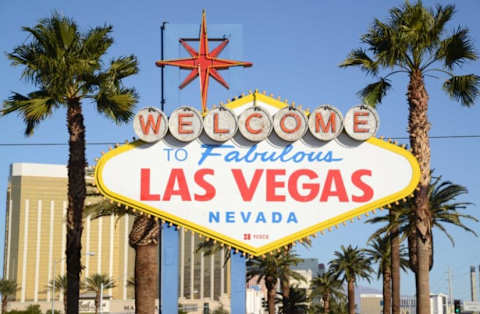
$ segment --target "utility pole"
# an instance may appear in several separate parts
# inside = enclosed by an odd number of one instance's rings
[[[453,313],[453,306],[454,302],[453,297],[453,289],[452,278],[452,274],[450,266],[448,268],[448,284],[449,296],[448,309],[448,313]]]

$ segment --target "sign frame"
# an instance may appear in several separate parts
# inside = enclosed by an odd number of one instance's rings
[[[140,211],[172,224],[179,225],[203,236],[219,241],[228,247],[232,247],[252,256],[261,256],[267,253],[281,248],[316,234],[322,232],[340,224],[360,216],[382,208],[397,201],[404,199],[412,194],[415,190],[420,178],[420,169],[417,161],[413,155],[407,150],[394,144],[375,137],[370,137],[366,142],[405,157],[409,163],[412,169],[412,176],[408,185],[402,190],[389,195],[383,198],[355,208],[349,211],[329,219],[316,224],[300,231],[293,233],[260,247],[254,247],[219,233],[215,231],[161,210],[123,196],[109,190],[103,182],[102,173],[104,166],[111,158],[141,146],[150,144],[139,140],[119,146],[108,152],[101,157],[96,166],[95,173],[95,180],[97,187],[104,196],[135,211]],[[257,92],[253,92],[244,97],[240,97],[225,105],[228,109],[234,109],[253,101],[254,105],[258,99],[259,100],[277,109],[281,109],[289,105],[285,102],[280,101]]]

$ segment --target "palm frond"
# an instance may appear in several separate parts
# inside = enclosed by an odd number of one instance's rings
[[[447,69],[452,70],[455,66],[459,66],[463,64],[466,60],[476,60],[478,57],[474,49],[473,44],[468,35],[468,29],[464,28],[458,28],[451,36],[441,41],[438,50],[436,51],[435,58],[438,60],[443,60],[444,65]]]
[[[43,90],[39,90],[28,94],[27,96],[14,92],[11,95],[8,100],[4,101],[3,108],[0,112],[3,116],[11,113],[16,112],[22,117],[27,126],[25,132],[26,135],[32,135],[35,128],[38,124],[52,114],[53,109],[58,106],[56,101],[49,96],[47,92]]]
[[[462,103],[462,105],[469,107],[469,106],[473,105],[476,99],[480,93],[480,76],[472,74],[468,74],[470,75],[454,76],[444,82],[443,88],[451,98]]]
[[[351,51],[347,58],[340,65],[340,67],[359,66],[361,67],[359,68],[369,74],[377,74],[378,70],[378,63],[373,60],[368,56],[367,52],[363,49],[356,49]]]
[[[362,99],[363,103],[370,106],[375,108],[377,104],[381,103],[383,98],[391,87],[389,80],[382,77],[379,81],[370,84],[360,91],[359,90],[358,94]]]

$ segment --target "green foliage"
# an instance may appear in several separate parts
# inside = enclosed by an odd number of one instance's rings
[[[29,305],[26,310],[21,311],[19,310],[13,310],[8,312],[8,314],[42,314],[42,312],[40,308],[40,305]]]
[[[391,8],[389,18],[384,21],[376,19],[368,31],[361,37],[361,41],[367,47],[354,49],[340,65],[340,67],[356,66],[371,75],[378,77],[378,81],[369,85],[363,89],[359,93],[364,103],[373,106],[380,103],[390,87],[389,76],[399,73],[411,74],[418,71],[423,76],[429,75],[430,72],[436,72],[448,75],[448,79],[444,82],[443,88],[452,98],[466,106],[471,106],[479,95],[480,77],[474,74],[457,76],[451,72],[462,66],[466,61],[477,60],[478,56],[475,50],[467,28],[459,27],[449,35],[445,37],[445,25],[451,20],[455,9],[453,5],[438,5],[434,8],[425,8],[420,0],[415,3],[405,2],[402,6]],[[389,71],[384,75],[380,75],[381,70]]]
[[[183,306],[182,304],[178,304],[178,314],[187,314],[189,313],[183,310]]]
[[[38,24],[33,27],[23,27],[30,40],[14,48],[7,56],[11,61],[11,65],[22,67],[22,78],[33,85],[38,89],[25,95],[15,92],[3,103],[3,109],[0,113],[5,114],[16,112],[23,117],[26,127],[25,133],[30,136],[38,124],[50,116],[56,108],[80,103],[84,99],[92,99],[96,101],[98,111],[117,122],[127,122],[133,115],[131,110],[137,101],[138,96],[133,88],[127,88],[122,84],[123,79],[138,72],[136,56],[126,56],[114,59],[110,63],[108,67],[104,67],[102,58],[113,42],[111,26],[96,27],[85,33],[80,33],[76,23],[72,20],[55,12],[51,17],[40,20]]]
[[[380,235],[368,241],[370,248],[365,250],[365,251],[370,258],[373,263],[378,263],[377,278],[378,279],[381,277],[385,270],[386,266],[390,267],[392,260],[391,239],[388,235],[384,236],[380,236]],[[399,249],[400,249],[400,268],[405,271],[408,266],[407,252],[405,246],[401,245]]]
[[[97,274],[93,274],[85,279],[85,288],[87,291],[91,291],[97,293],[99,293],[102,286],[103,285],[103,290],[111,289],[116,287],[114,280],[107,275],[105,274],[99,274],[95,273]]]
[[[61,312],[57,310],[55,310],[54,309],[53,314],[61,314]],[[46,311],[46,314],[51,314],[52,313],[51,309],[50,309]]]
[[[16,281],[12,280],[5,279],[1,279],[0,282],[0,294],[3,296],[10,296],[15,294],[20,288],[17,284]]]
[[[66,291],[67,287],[67,279],[66,275],[58,275],[54,280],[50,280],[50,281],[47,286],[48,289],[51,290],[53,286],[54,287],[56,291]]]
[[[345,293],[343,287],[342,280],[339,279],[331,268],[325,272],[316,276],[312,280],[310,288],[311,289],[311,293],[310,297],[313,299],[318,298],[322,298],[326,296],[329,296],[331,300],[334,299],[340,299],[344,297]]]
[[[291,267],[303,261],[294,251],[286,251],[284,252],[279,252],[272,254],[268,254],[263,258],[255,258],[247,261],[247,281],[257,276],[257,280],[259,283],[262,279],[266,280],[267,289],[270,289],[268,285],[275,285],[278,280],[290,279],[291,278],[300,281],[305,281],[304,277],[291,269]]]
[[[466,219],[473,222],[478,222],[478,219],[473,216],[467,214],[463,214],[459,211],[466,209],[472,203],[466,202],[456,202],[456,199],[468,193],[467,187],[455,184],[450,181],[442,181],[442,176],[434,177],[428,188],[428,195],[432,226],[442,231],[454,246],[455,243],[453,238],[445,227],[445,224],[456,226],[477,236],[476,232],[465,224]],[[366,221],[372,223],[385,223],[385,225],[376,231],[371,237],[390,232],[397,226],[405,238],[412,229],[414,222],[416,206],[413,199],[409,199],[406,203],[395,206],[395,211],[397,215],[394,219],[388,215],[376,217]]]
[[[350,246],[346,247],[341,246],[341,251],[334,251],[335,258],[329,264],[332,272],[337,276],[341,277],[341,280],[347,282],[351,281],[355,282],[359,279],[364,279],[370,282],[370,275],[373,270],[370,265],[370,261],[366,255],[365,250]]]
[[[281,293],[278,293],[279,296],[275,302],[281,304],[279,311],[279,314],[302,314],[307,313],[308,309],[308,300],[306,290],[302,288],[299,288],[295,286],[291,286],[290,289],[289,296],[287,300],[283,300]]]

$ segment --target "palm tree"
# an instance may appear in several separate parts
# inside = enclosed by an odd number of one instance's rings
[[[343,282],[347,282],[348,300],[348,304],[349,314],[355,314],[355,293],[354,289],[357,279],[365,279],[370,281],[370,273],[373,271],[370,265],[370,262],[366,255],[364,250],[356,247],[355,248],[350,245],[347,247],[341,246],[341,251],[334,251],[335,259],[329,262],[329,266],[336,275],[340,277]]]
[[[133,213],[124,206],[115,204],[104,199],[92,184],[88,182],[87,187],[87,198],[89,204],[85,207],[84,216],[92,214],[94,219],[104,216],[112,215],[119,217],[126,215],[135,215],[135,219],[129,237],[129,243],[135,250],[135,276],[133,280],[129,280],[129,285],[133,284],[135,288],[135,306],[137,313],[153,313],[155,310],[155,300],[158,296],[157,292],[158,260],[157,256],[159,232],[161,227],[160,223],[152,217]]]
[[[323,313],[329,314],[331,309],[330,307],[332,299],[339,299],[344,296],[344,292],[343,288],[342,281],[338,279],[331,269],[323,273],[318,275],[312,279],[311,286],[311,298],[313,299],[317,297],[321,298],[323,302]]]
[[[387,314],[391,313],[392,307],[392,273],[393,255],[391,242],[393,241],[388,234],[387,236],[379,236],[369,241],[370,249],[365,250],[368,255],[374,263],[378,263],[377,278],[378,280],[382,275],[383,281],[383,313]],[[405,251],[405,248],[400,246],[399,249],[399,265],[402,270],[407,270],[408,264],[407,255]]]
[[[470,203],[466,202],[455,202],[456,198],[468,193],[466,188],[448,181],[442,181],[442,177],[433,177],[433,181],[429,184],[429,188],[427,192],[429,206],[431,214],[432,228],[436,228],[442,231],[454,246],[455,243],[453,237],[449,234],[444,225],[449,224],[459,227],[477,236],[476,232],[472,229],[465,225],[464,220],[470,220],[478,223],[478,219],[470,215],[460,213],[460,210],[466,209]],[[413,241],[412,233],[416,234],[415,222],[416,212],[416,205],[414,199],[395,207],[396,216],[392,219],[389,215],[385,216],[378,216],[368,221],[376,224],[383,222],[387,224],[378,230],[371,236],[374,237],[383,233],[388,233],[398,229],[399,233],[408,238],[409,262],[409,267],[413,272],[417,272],[417,252],[416,241]],[[431,235],[431,248],[429,252],[429,271],[433,266],[434,247],[433,244],[433,229]]]
[[[279,297],[276,302],[282,304],[280,308],[279,314],[306,314],[308,310],[308,299],[306,289],[300,288],[297,286],[290,286],[289,289],[289,295],[287,299],[283,296],[283,293],[279,293]]]
[[[300,281],[305,279],[297,272],[291,270],[291,266],[296,265],[301,261],[295,253],[291,251],[286,251],[284,252],[279,252],[272,254],[268,254],[263,258],[259,257],[247,261],[247,281],[253,278],[257,278],[257,282],[259,282],[263,279],[265,281],[265,285],[267,289],[267,301],[269,314],[275,314],[275,302],[276,290],[278,281],[288,277]]]
[[[400,226],[399,225],[400,217],[406,205],[398,203],[399,204],[393,204],[389,206],[390,208],[388,214],[385,216],[378,216],[368,220],[367,223],[371,223],[386,222],[388,227],[388,232],[383,228],[381,228],[370,237],[369,241],[378,237],[385,233],[386,233],[390,240],[391,254],[391,268],[392,314],[400,314],[400,270],[402,267],[401,254],[401,245],[402,239],[399,230]]]
[[[358,66],[369,74],[380,77],[378,81],[365,87],[360,93],[365,103],[372,106],[380,103],[391,86],[390,77],[395,74],[406,73],[409,78],[407,97],[409,108],[408,128],[411,147],[420,164],[421,174],[419,189],[415,195],[418,269],[416,273],[417,299],[417,313],[421,314],[430,313],[429,262],[429,252],[431,248],[431,215],[428,205],[427,193],[430,180],[430,155],[428,109],[428,95],[425,85],[425,77],[433,72],[447,75],[448,79],[443,83],[443,89],[449,96],[467,106],[472,106],[479,93],[480,77],[474,74],[456,76],[452,71],[468,60],[476,60],[477,56],[466,28],[458,27],[448,37],[443,36],[446,24],[453,17],[454,5],[438,6],[434,9],[425,8],[420,0],[415,5],[407,1],[403,6],[392,8],[387,23],[376,19],[369,31],[360,38],[372,56],[364,49],[354,49],[340,67]],[[392,72],[383,76],[379,76],[381,68]]]
[[[2,279],[0,281],[0,293],[2,296],[2,303],[1,307],[2,313],[3,314],[7,313],[8,302],[8,298],[13,295],[15,295],[19,288],[17,284],[14,280]]]
[[[64,310],[65,314],[67,309],[67,303],[66,305],[67,299],[66,295],[67,291],[67,284],[68,286],[67,280],[67,276],[65,275],[59,275],[54,279],[50,280],[47,286],[47,289],[51,291],[52,290],[54,290],[63,293]],[[80,284],[80,289],[82,288],[82,284]],[[54,299],[55,297],[53,294],[52,298]]]
[[[101,304],[102,300],[100,299],[103,292],[102,290],[106,290],[114,288],[116,285],[113,279],[108,276],[109,275],[103,274],[93,274],[85,279],[85,289],[95,293],[95,313],[98,314]]]
[[[103,67],[102,57],[113,43],[111,26],[96,27],[85,33],[80,33],[76,23],[72,20],[55,13],[51,17],[42,19],[33,27],[23,27],[30,37],[30,41],[17,46],[7,55],[13,66],[23,66],[22,78],[34,85],[36,90],[26,95],[14,92],[5,103],[1,114],[20,113],[26,125],[25,135],[32,135],[36,126],[51,115],[56,108],[65,107],[67,112],[66,119],[69,138],[67,231],[66,249],[68,285],[67,294],[67,311],[71,314],[78,313],[78,304],[81,262],[82,214],[85,196],[85,168],[87,164],[85,156],[85,128],[82,110],[82,101],[87,99],[96,103],[98,111],[118,123],[128,121],[132,115],[132,109],[138,98],[134,89],[124,87],[122,83],[123,79],[138,72],[137,61],[134,56],[122,57],[112,60],[107,68]]]

